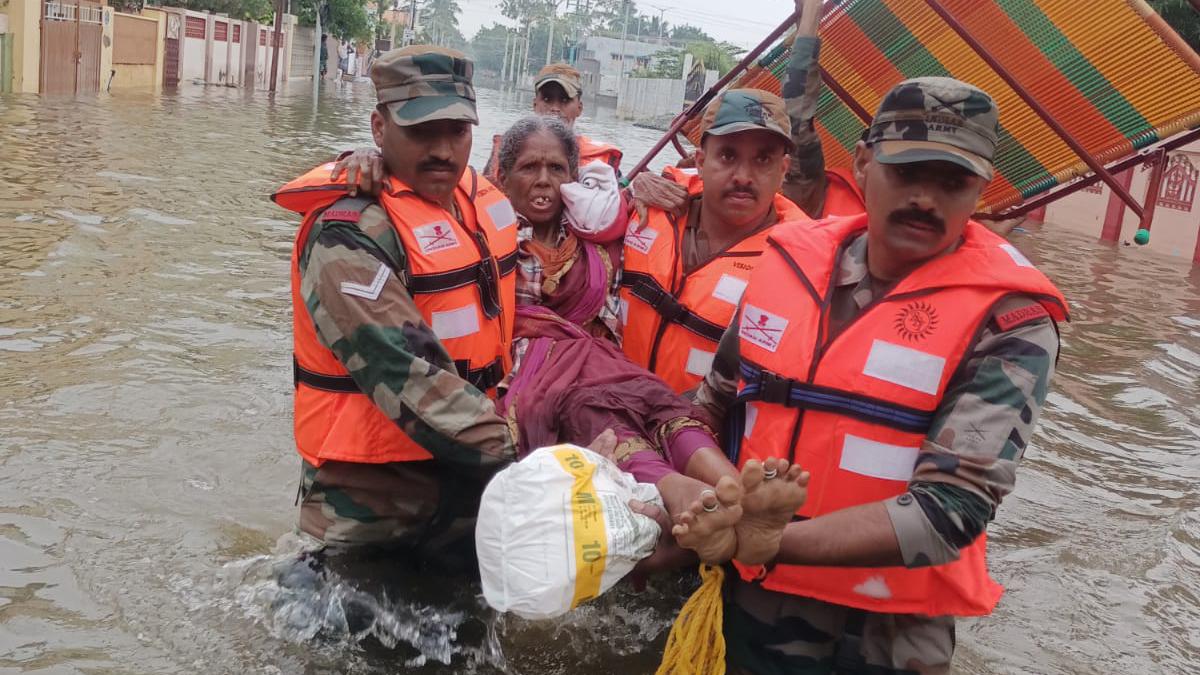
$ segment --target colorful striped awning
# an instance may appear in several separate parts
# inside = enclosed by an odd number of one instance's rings
[[[980,86],[995,98],[1002,113],[996,177],[983,196],[983,210],[997,212],[1091,171],[1083,160],[934,8],[943,8],[1102,165],[1200,124],[1200,58],[1141,0],[828,0],[821,26],[821,64],[833,86],[823,88],[817,122],[828,164],[846,167],[864,126],[861,113],[873,113],[887,90],[902,79],[933,75],[954,77]],[[790,33],[730,86],[756,87],[779,93],[790,54]],[[695,119],[682,129],[693,143],[698,142],[698,123]]]

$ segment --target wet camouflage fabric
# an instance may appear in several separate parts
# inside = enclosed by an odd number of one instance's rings
[[[374,404],[433,456],[437,466],[458,480],[484,480],[516,458],[515,440],[506,421],[486,395],[461,378],[447,352],[422,317],[398,275],[404,275],[404,251],[383,209],[373,204],[362,211],[360,222],[322,221],[315,224],[299,260],[302,294],[315,324],[319,339],[337,355],[361,391],[367,392]],[[383,264],[392,271],[375,300],[341,292],[342,281],[370,285]],[[415,513],[424,507],[425,496],[416,490],[403,493],[405,508]],[[368,493],[381,491],[369,480],[361,487]],[[369,503],[368,497],[351,501]]]
[[[813,599],[768,591],[757,585],[742,582],[732,574],[728,574],[723,631],[726,640],[727,672],[731,675],[897,675],[905,674],[944,675],[949,673],[955,645],[955,623],[953,617],[934,617],[898,614],[862,613],[861,640],[858,651],[865,663],[858,669],[835,667],[835,656],[842,644],[852,609]]]
[[[796,37],[783,84],[783,95],[787,114],[790,120],[792,142],[791,161],[780,192],[808,214],[822,214],[827,184],[824,155],[820,138],[815,128],[815,120],[821,88],[820,71],[816,66],[819,58],[820,39],[815,37]]]
[[[461,120],[478,124],[475,92],[472,84],[473,62],[464,54],[455,50],[424,45],[414,45],[389,51],[377,59],[371,69],[370,75],[376,89],[378,103],[387,105],[395,123],[400,126],[410,126],[436,120]]]
[[[892,88],[884,97],[868,131],[866,143],[875,146],[880,143],[911,142],[943,145],[940,157],[937,150],[897,146],[905,155],[894,159],[891,163],[939,160],[950,161],[961,164],[964,158],[973,165],[966,167],[990,179],[997,140],[999,111],[993,99],[985,92],[965,82],[945,77],[923,77],[903,81]],[[879,161],[889,162],[882,156]]]
[[[371,465],[331,461],[317,467],[302,461],[301,493],[299,529],[333,549],[371,547],[409,555],[407,562],[469,569],[473,560],[473,537],[479,498],[485,483],[468,479],[447,480],[435,461],[376,464]]]
[[[950,382],[919,455],[908,492],[886,502],[907,568],[948,563],[958,558],[959,549],[973,541],[990,523],[1003,498],[1015,488],[1015,472],[1044,404],[1058,354],[1059,338],[1052,320],[1047,317],[1003,331],[998,326],[994,317],[1037,303],[1029,297],[1014,295],[999,302],[962,368]],[[787,647],[773,648],[771,640],[755,642],[760,648],[780,651],[772,656],[792,669],[760,671],[793,673],[832,672],[799,657],[793,661],[787,655],[822,649],[829,631],[811,632],[805,625],[830,625],[828,613],[841,609],[824,603],[804,602],[784,595],[773,600],[763,599],[733,615],[765,616],[763,607],[777,607],[776,616],[786,619],[777,628],[792,635]],[[867,240],[864,235],[847,246],[839,262],[830,319],[832,335],[890,287],[874,282],[867,269]],[[725,412],[736,396],[739,351],[736,318],[721,340],[711,371],[696,393],[696,401],[710,414],[710,423],[722,429]],[[928,644],[934,653],[918,653],[930,667],[939,663],[946,640],[909,640],[897,632],[893,654],[900,654],[913,645]],[[918,616],[905,619],[905,631],[928,632]],[[939,625],[953,626],[941,618],[924,620]],[[887,639],[880,637],[876,648],[883,649]],[[934,668],[916,672],[948,672]]]
[[[791,143],[791,125],[784,102],[781,98],[769,92],[756,89],[732,89],[721,94],[715,102],[706,108],[701,124],[703,134],[721,135],[761,129],[776,133]]]

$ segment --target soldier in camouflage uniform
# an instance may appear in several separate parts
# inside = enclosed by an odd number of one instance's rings
[[[385,210],[366,198],[359,205],[344,198],[315,223],[306,241],[297,243],[300,290],[322,345],[331,350],[374,405],[434,458],[430,460],[370,464],[326,460],[318,466],[303,461],[299,529],[331,546],[375,546],[420,550],[408,559],[435,557],[438,566],[470,566],[473,553],[473,526],[480,492],[488,477],[515,457],[515,441],[507,422],[484,392],[467,382],[419,310],[403,280],[406,252]],[[467,165],[477,116],[471,80],[471,62],[459,52],[424,45],[393,50],[376,61],[371,72],[379,102],[370,122],[388,170],[420,196],[463,221],[453,193]],[[382,262],[394,271],[378,284]]]
[[[896,497],[822,515],[787,526],[777,562],[805,566],[925,567],[950,563],[985,531],[1002,499],[1014,489],[1015,471],[1044,403],[1060,346],[1056,325],[1041,304],[1029,295],[1012,294],[999,302],[966,352],[959,370],[951,376],[921,447],[906,491]],[[855,174],[866,195],[868,231],[849,242],[835,257],[827,334],[835,337],[892,290],[908,274],[930,260],[954,250],[981,191],[991,177],[998,113],[989,95],[967,84],[946,78],[921,78],[900,83],[885,97],[864,142],[857,146]],[[730,573],[725,614],[728,664],[735,673],[949,673],[955,644],[954,617],[874,613],[769,590]],[[711,372],[696,395],[718,426],[733,409],[740,359],[739,323],[736,319],[723,337]]]

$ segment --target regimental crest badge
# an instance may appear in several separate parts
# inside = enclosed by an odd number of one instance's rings
[[[454,231],[447,221],[440,221],[412,229],[422,253],[429,254],[459,246],[459,241]]]
[[[765,311],[749,304],[745,304],[743,309],[739,332],[741,338],[770,352],[776,352],[789,322],[784,318]]]
[[[925,339],[936,330],[939,322],[938,314],[932,305],[921,301],[915,301],[905,306],[898,312],[894,321],[894,327],[899,336],[910,342],[918,342]]]

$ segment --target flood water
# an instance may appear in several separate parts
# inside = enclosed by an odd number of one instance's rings
[[[679,594],[676,585],[662,581],[644,595],[622,590],[556,624],[535,625],[490,617],[467,586],[436,602],[427,579],[403,593],[335,581],[317,582],[294,565],[296,544],[290,540],[299,463],[291,442],[289,255],[296,222],[266,198],[281,183],[341,150],[370,144],[367,117],[375,102],[369,83],[328,89],[315,105],[305,85],[270,102],[265,95],[216,88],[79,100],[0,96],[0,673],[333,673],[506,671],[523,673],[652,672]],[[1130,248],[1112,249],[1048,225],[1012,240],[1057,282],[1070,300],[1074,322],[1063,330],[1063,355],[1042,423],[1020,471],[1018,486],[990,528],[992,572],[1009,589],[995,615],[960,623],[957,671],[969,673],[1189,673],[1200,669],[1200,275],[1183,262]],[[528,109],[528,99],[482,90],[474,164],[481,167],[491,138]],[[659,135],[589,114],[579,123],[585,134],[623,146],[629,168]]]

